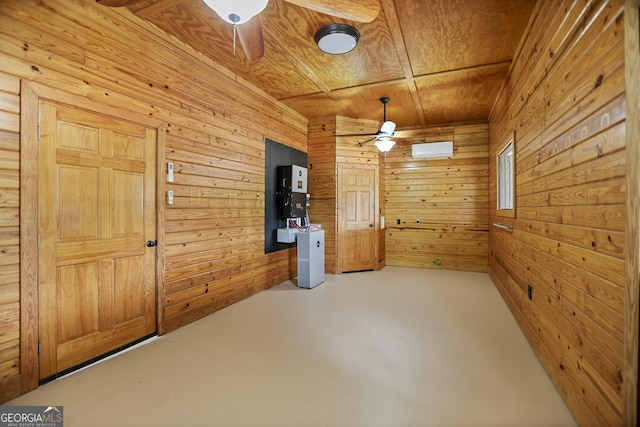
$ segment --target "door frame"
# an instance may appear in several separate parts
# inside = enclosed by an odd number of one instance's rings
[[[43,100],[69,105],[155,129],[158,136],[156,143],[156,201],[163,199],[157,196],[164,193],[160,163],[164,158],[160,145],[160,129],[164,122],[113,105],[105,104],[36,83],[22,80],[21,85],[20,112],[20,214],[19,222],[20,264],[20,361],[21,394],[38,388],[39,382],[39,362],[38,341],[39,337],[38,304],[38,149],[39,103]],[[163,218],[161,206],[156,205],[156,235],[159,243],[156,253],[156,308],[158,314],[161,301],[159,297],[164,271],[160,268],[163,264],[159,223]],[[137,121],[132,121],[130,117],[135,117]]]
[[[637,143],[640,137],[640,0],[626,0],[624,11],[625,43],[625,77],[626,117],[625,121],[626,137],[626,185],[627,189],[626,202],[626,217],[625,266],[626,272],[625,295],[625,333],[624,348],[622,424],[626,426],[637,425],[639,400],[638,386],[640,382],[638,364],[640,321],[640,179],[640,148]]]
[[[340,209],[340,200],[343,196],[341,182],[341,169],[365,169],[374,171],[374,238],[374,266],[373,270],[377,271],[381,268],[379,260],[379,243],[380,221],[380,180],[381,171],[379,165],[338,162],[336,168],[337,180],[336,203],[337,203],[336,210],[338,219],[337,224],[337,245],[338,250],[336,255],[338,267],[337,273],[340,274],[344,272],[344,265],[341,253],[343,249],[341,244],[342,238],[342,234],[345,230],[341,219],[344,214]]]

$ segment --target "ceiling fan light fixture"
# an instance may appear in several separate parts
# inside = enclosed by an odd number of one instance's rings
[[[350,52],[356,47],[360,37],[360,33],[355,27],[342,23],[333,23],[319,29],[316,33],[314,39],[318,46],[323,52],[334,55],[344,54]]]
[[[381,152],[385,153],[391,150],[391,148],[395,145],[395,141],[388,138],[379,138],[374,144],[378,149]]]
[[[380,133],[392,136],[394,135],[395,129],[396,126],[394,122],[390,121],[385,121],[382,125],[380,129]]]
[[[205,4],[220,16],[225,21],[232,24],[237,25],[245,23],[265,9],[268,3],[268,0],[236,0],[232,1],[226,0],[203,0]]]

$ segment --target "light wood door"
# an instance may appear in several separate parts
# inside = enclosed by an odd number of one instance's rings
[[[339,171],[338,191],[339,197],[339,250],[342,272],[372,270],[376,267],[376,225],[375,215],[376,211],[377,167],[364,165],[358,166],[339,164]]]
[[[155,172],[155,130],[67,106],[40,101],[40,136],[38,152],[38,208],[39,226],[38,275],[40,362],[40,379],[46,378],[155,332],[155,246],[147,247],[147,240],[156,241]]]

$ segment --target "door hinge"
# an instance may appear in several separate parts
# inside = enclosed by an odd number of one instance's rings
[[[42,126],[38,125],[38,129],[37,136],[38,142],[41,138],[41,127]]]
[[[42,354],[41,353],[41,343],[39,339],[38,341],[38,355]]]

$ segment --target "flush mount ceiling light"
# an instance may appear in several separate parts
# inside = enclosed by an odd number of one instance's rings
[[[359,31],[355,28],[349,25],[341,23],[334,23],[321,28],[316,33],[314,38],[320,50],[326,53],[336,55],[348,53],[356,47],[360,37]]]
[[[236,0],[232,1],[226,0],[204,0],[204,3],[213,10],[224,20],[229,23],[236,25],[242,24],[248,21],[256,15],[263,11],[267,7],[268,0]]]
[[[379,138],[374,144],[379,150],[381,152],[385,153],[391,150],[391,148],[395,145],[396,141],[389,139],[391,138],[386,138],[382,137],[384,138]]]

